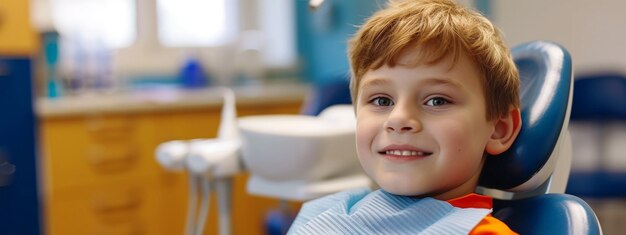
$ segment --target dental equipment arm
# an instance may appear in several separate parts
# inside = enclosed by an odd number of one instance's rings
[[[176,140],[163,143],[158,146],[156,150],[156,157],[159,164],[168,171],[177,172],[185,171],[186,165],[186,159],[189,152],[189,143],[185,141]],[[185,226],[185,235],[193,235],[195,232],[195,226],[197,194],[197,188],[198,176],[192,174],[188,174],[188,186],[189,190],[188,195],[188,207]]]
[[[156,158],[158,163],[167,170],[170,171],[177,172],[184,171],[185,167],[185,159],[188,152],[188,143],[184,141],[177,140],[163,143],[158,146],[156,150]]]
[[[189,173],[189,198],[186,231],[186,235],[199,235],[203,234],[205,224],[208,217],[211,187],[214,181],[218,199],[219,221],[219,235],[226,235],[231,234],[230,210],[231,186],[232,176],[241,170],[238,161],[241,145],[236,120],[235,97],[232,90],[223,87],[221,91],[224,98],[220,125],[217,138],[207,139],[198,139],[187,141],[172,141],[164,143],[157,147],[156,156],[158,162],[166,169],[176,171],[187,169]],[[196,209],[198,183],[201,187],[201,200],[200,211]]]
[[[232,175],[239,171],[238,166],[238,155],[240,144],[238,140],[226,140],[218,138],[219,139],[199,140],[194,140],[190,142],[189,155],[187,159],[187,166],[190,172],[195,175],[201,176],[202,194],[202,202],[197,227],[196,234],[202,234],[207,217],[209,208],[210,187],[214,181],[218,198],[219,220],[219,235],[226,235],[231,234],[230,230],[230,203]]]

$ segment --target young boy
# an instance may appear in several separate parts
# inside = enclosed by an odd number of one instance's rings
[[[289,232],[303,234],[330,233],[360,233],[501,234],[515,234],[505,224],[491,216],[491,197],[474,194],[485,158],[502,153],[512,145],[521,127],[519,104],[519,79],[517,70],[508,49],[504,44],[498,30],[484,17],[449,0],[407,0],[392,2],[369,19],[350,42],[349,56],[352,70],[351,91],[357,119],[356,139],[358,157],[366,173],[379,185],[382,190],[343,192],[306,203]]]

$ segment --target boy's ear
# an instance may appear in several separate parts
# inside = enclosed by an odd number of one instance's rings
[[[503,115],[494,121],[494,131],[490,137],[490,138],[485,149],[486,152],[491,155],[497,155],[502,153],[509,149],[515,140],[521,128],[521,117],[519,108],[514,108],[512,107],[507,114]]]

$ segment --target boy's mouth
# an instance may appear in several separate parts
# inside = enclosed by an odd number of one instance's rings
[[[410,145],[391,145],[384,148],[380,151],[378,153],[382,155],[390,156],[395,157],[423,157],[432,155],[432,152],[426,151],[415,147]]]
[[[380,151],[379,154],[389,155],[394,156],[428,156],[432,154],[431,152],[416,151],[404,150],[388,150],[384,151]]]

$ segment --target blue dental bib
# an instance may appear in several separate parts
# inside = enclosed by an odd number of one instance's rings
[[[395,195],[381,190],[371,191],[367,189],[363,189],[337,193],[305,203],[289,231],[288,234],[467,234],[486,216],[490,213],[491,209],[465,208],[458,208],[451,205],[447,202],[429,198],[414,198]]]

